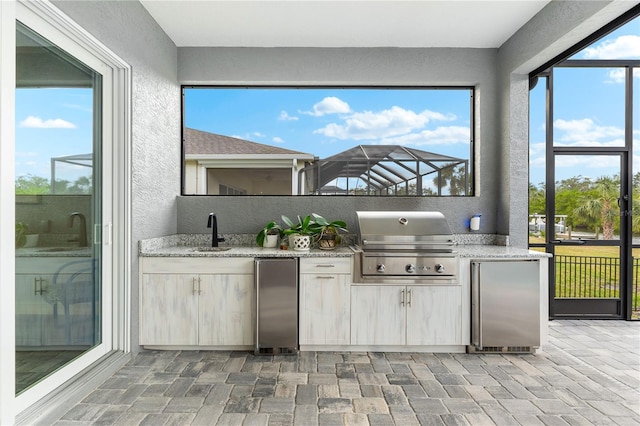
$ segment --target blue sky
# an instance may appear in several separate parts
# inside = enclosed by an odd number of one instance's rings
[[[397,144],[462,158],[469,157],[469,107],[467,91],[395,90],[336,90],[328,89],[306,90],[187,90],[186,126],[312,154],[324,158],[360,144]],[[92,153],[92,95],[89,89],[19,89],[16,96],[16,176],[31,174],[48,178],[50,174],[50,157]],[[623,80],[619,70],[610,69],[572,71],[558,70],[556,92],[561,100],[556,103],[554,133],[556,142],[568,146],[616,146],[623,140],[622,106]],[[640,59],[640,17],[575,56],[590,59]],[[543,83],[531,92],[530,148],[531,182],[537,183],[544,181],[544,96]],[[569,156],[558,161],[557,174],[558,179],[579,175],[594,178],[615,173],[617,169],[610,164],[610,158]],[[60,164],[57,176],[71,181],[87,173],[87,169]],[[634,134],[635,145],[640,149],[640,90],[636,90]],[[640,171],[640,150],[634,151],[634,171]],[[640,88],[640,72],[635,72],[635,86]]]
[[[470,90],[446,90],[325,89],[266,88],[257,90],[219,89],[185,89],[185,123],[188,127],[312,154],[324,158],[349,149],[357,145],[378,144],[397,144],[469,159],[470,121]]]
[[[624,72],[621,68],[579,69],[556,68],[554,76],[554,144],[564,146],[600,147],[624,145]],[[637,18],[576,54],[570,59],[640,59],[640,18]],[[531,94],[530,135],[530,181],[536,185],[544,181],[545,123],[545,95],[544,82],[542,79]],[[610,156],[563,156],[556,159],[556,181],[579,175],[595,179],[601,176],[610,176],[619,172],[618,159]],[[634,107],[634,172],[640,171],[640,70],[636,70],[634,77],[635,94],[633,103]]]
[[[29,174],[49,179],[51,174],[51,158],[72,155],[93,153],[93,133],[92,90],[84,88],[68,89],[45,88],[47,89],[19,89],[16,93],[16,176],[23,176]],[[89,168],[59,163],[56,168],[56,177],[72,181],[81,176],[91,175]]]

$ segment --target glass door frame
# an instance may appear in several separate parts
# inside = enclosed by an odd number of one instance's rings
[[[0,2],[0,53],[3,59],[0,63],[0,166],[0,183],[3,188],[13,188],[15,168],[15,89],[16,19],[20,21],[52,42],[89,65],[103,75],[103,110],[110,113],[103,123],[103,165],[112,175],[103,181],[103,192],[102,247],[105,260],[102,276],[104,289],[102,305],[103,323],[103,343],[48,377],[36,386],[15,397],[15,247],[13,241],[15,218],[15,191],[0,191],[0,264],[3,272],[0,278],[0,334],[4,337],[0,350],[0,374],[4,382],[0,390],[0,424],[11,424],[38,416],[53,409],[81,383],[74,379],[94,366],[103,366],[123,358],[111,355],[116,351],[122,354],[130,353],[130,296],[132,255],[131,246],[131,161],[130,157],[131,125],[131,67],[49,2],[11,2]]]
[[[555,299],[556,265],[552,260],[549,266],[549,315],[553,318],[604,318],[631,319],[631,299],[633,279],[632,250],[632,228],[631,224],[632,210],[633,145],[632,96],[633,81],[632,74],[633,70],[628,61],[606,61],[568,60],[554,67],[591,67],[626,67],[625,106],[625,145],[618,147],[577,147],[555,146],[553,130],[554,115],[553,88],[553,68],[539,75],[547,77],[546,98],[546,195],[546,218],[555,216],[555,157],[565,155],[603,155],[618,156],[620,160],[620,237],[619,244],[613,244],[603,241],[591,241],[588,245],[613,246],[620,247],[619,307],[613,311],[610,306],[590,306],[603,309],[603,314],[591,313],[585,311],[578,314],[563,314],[558,312]],[[556,243],[554,233],[547,233],[544,246],[547,253],[555,254]],[[563,241],[561,245],[584,245],[585,241],[579,242]]]

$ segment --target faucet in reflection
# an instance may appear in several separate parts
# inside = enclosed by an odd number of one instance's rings
[[[78,212],[72,212],[69,217],[69,228],[73,228],[74,220],[77,216],[80,222],[80,230],[79,234],[78,239],[73,240],[69,240],[69,242],[78,242],[79,247],[88,247],[86,218],[82,213]]]
[[[219,246],[218,242],[223,242],[226,240],[225,239],[218,236],[217,219],[215,213],[211,212],[209,215],[207,226],[207,228],[212,228],[212,247],[217,247]]]

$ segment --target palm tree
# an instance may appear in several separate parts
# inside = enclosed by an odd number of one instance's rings
[[[620,192],[619,185],[619,179],[605,176],[599,178],[595,181],[591,191],[586,196],[581,199],[582,204],[574,209],[574,214],[584,216],[595,221],[596,223],[601,222],[604,240],[612,240],[614,231],[615,219],[619,216],[618,200]]]
[[[439,176],[433,179],[433,181],[436,186],[441,185],[441,188],[445,188],[448,184],[450,195],[465,195],[466,191],[465,185],[466,183],[466,169],[464,164],[455,165],[451,164],[443,167],[440,171]]]

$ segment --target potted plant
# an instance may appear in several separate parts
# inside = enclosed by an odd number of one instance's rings
[[[294,250],[303,251],[307,251],[311,248],[312,236],[317,233],[314,228],[315,224],[310,215],[308,215],[303,218],[301,216],[297,216],[298,222],[294,222],[286,216],[282,215],[282,222],[288,227],[283,230],[283,234],[288,237],[289,243]]]
[[[278,224],[274,221],[269,221],[262,230],[260,230],[256,237],[256,241],[259,246],[267,248],[272,248],[277,247],[278,243],[278,239],[283,236],[283,228]]]
[[[340,243],[341,239],[339,232],[349,232],[346,228],[346,224],[344,221],[340,220],[329,221],[319,214],[312,213],[314,224],[315,238],[319,248],[325,250],[332,250]]]
[[[27,240],[28,226],[25,222],[15,222],[15,248],[19,248],[24,246]]]

